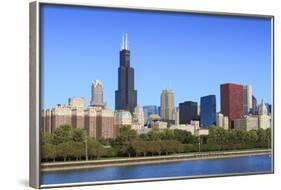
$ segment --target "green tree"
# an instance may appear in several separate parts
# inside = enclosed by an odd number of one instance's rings
[[[119,152],[122,154],[127,154],[130,158],[134,151],[134,150],[132,146],[132,141],[136,139],[137,138],[137,134],[135,130],[132,130],[130,126],[124,126],[120,128],[119,127],[119,132],[114,144],[118,147],[119,147]]]
[[[47,144],[52,144],[53,142],[53,135],[50,133],[45,133],[42,135],[42,139],[41,143],[42,145]]]
[[[46,160],[50,159],[54,161],[55,161],[56,155],[57,157],[56,152],[56,146],[52,144],[46,143],[42,145],[41,154],[42,158]]]
[[[254,130],[250,130],[252,131],[247,132],[245,140],[247,148],[254,148],[257,142],[258,138],[257,132]]]
[[[154,146],[153,144],[154,148],[154,150],[157,154],[158,152],[159,157],[160,156],[163,150],[162,151],[162,147],[161,143],[163,142],[159,141],[154,141]]]
[[[148,135],[146,134],[140,134],[139,137],[139,139],[146,141],[150,140],[149,139]]]
[[[267,128],[266,131],[267,147],[267,148],[271,148],[271,128]]]
[[[94,157],[98,158],[102,155],[103,151],[103,146],[97,141],[93,139],[89,138],[87,142],[88,152],[88,156],[92,159]]]
[[[63,125],[59,127],[54,131],[53,142],[53,144],[57,145],[61,143],[65,143],[71,140],[71,132],[72,130],[70,125]]]
[[[235,143],[245,144],[245,141],[247,132],[243,130],[236,130],[237,142]]]
[[[77,142],[84,143],[86,138],[86,135],[84,130],[79,128],[74,128],[73,130],[72,128],[71,135],[71,139],[73,142]]]
[[[56,152],[58,157],[62,157],[65,162],[67,158],[67,157],[72,155],[72,150],[71,143],[69,142],[63,142],[65,143],[61,143],[56,146],[57,148],[56,147]]]
[[[147,134],[148,140],[153,141],[161,140],[160,139],[160,133],[161,133],[159,129],[157,128],[152,128],[152,130],[150,130]]]
[[[219,146],[219,150],[223,150],[224,149],[224,145],[227,144],[228,138],[228,134],[226,130],[220,127],[212,126],[209,129],[208,143],[217,145]]]
[[[159,134],[161,140],[174,140],[175,138],[174,134],[174,130],[167,129],[163,129],[165,130],[162,130]],[[156,138],[155,140],[157,140]]]
[[[80,142],[79,142],[71,141],[73,142],[69,142],[70,147],[70,151],[69,155],[70,155],[76,158],[76,160],[81,160],[81,157],[84,156],[85,156],[85,148],[84,143]]]
[[[265,130],[261,128],[260,127],[257,131],[258,140],[257,141],[257,145],[260,147],[266,147],[267,145],[267,137],[266,130]]]
[[[146,156],[147,151],[146,144],[148,142],[141,140],[135,140],[137,141],[132,141],[132,146],[136,154],[136,156],[142,155]]]

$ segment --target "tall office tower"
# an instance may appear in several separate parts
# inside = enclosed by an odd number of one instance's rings
[[[216,99],[215,95],[208,95],[210,96],[205,96],[200,98],[200,127],[207,128],[211,125],[216,123]]]
[[[248,115],[250,112],[252,108],[252,86],[250,85],[246,85],[244,86],[243,87],[243,113],[244,115]]]
[[[130,51],[128,48],[128,42],[127,33],[125,36],[125,39],[123,35],[122,41],[122,45],[120,53],[120,64],[118,70],[118,90],[115,91],[115,109],[118,110],[127,110],[133,113],[135,108],[137,104],[137,92],[134,88],[134,70],[130,65]]]
[[[221,106],[221,112],[224,116],[228,116],[229,120],[229,124],[230,128],[234,128],[234,119],[239,118],[241,118],[243,115],[243,86],[238,84],[231,84],[227,83],[229,84],[224,84],[220,85]]]
[[[198,111],[198,107],[197,102],[187,101],[186,102],[180,103],[179,106],[179,120],[180,124],[190,124],[191,120],[198,120],[198,114],[197,116]]]
[[[251,112],[253,115],[257,115],[258,109],[257,102],[257,98],[256,100],[255,96],[252,95],[252,107]]]
[[[102,82],[98,80],[96,80],[92,83],[91,92],[91,106],[104,106],[103,97],[103,89]]]
[[[146,105],[148,106],[143,106],[144,118],[144,123],[146,123],[148,119],[151,114],[158,114],[158,107],[155,105]]]
[[[162,90],[162,91],[160,99],[161,99],[160,104],[160,115],[162,119],[169,120],[173,120],[174,103],[174,94],[172,90],[168,89],[167,89]]]

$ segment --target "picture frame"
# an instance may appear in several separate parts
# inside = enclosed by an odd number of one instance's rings
[[[30,186],[37,188],[85,185],[108,184],[122,183],[139,182],[149,181],[170,180],[211,177],[232,176],[242,175],[265,174],[274,173],[274,15],[262,15],[248,14],[232,13],[216,12],[194,11],[189,10],[153,8],[137,7],[113,6],[94,4],[92,5],[80,3],[75,4],[59,3],[51,3],[43,1],[38,1],[30,3],[30,164],[29,162],[30,168]],[[151,177],[146,178],[124,179],[94,181],[66,183],[42,184],[41,177],[41,167],[42,153],[41,149],[42,139],[42,116],[44,108],[42,104],[45,100],[43,95],[44,87],[44,66],[42,62],[44,51],[42,48],[43,37],[42,39],[42,16],[40,11],[43,6],[51,6],[71,8],[85,8],[94,11],[98,9],[104,10],[125,11],[135,12],[148,13],[174,14],[208,16],[247,18],[254,18],[269,19],[271,28],[270,29],[271,40],[270,47],[270,55],[271,59],[270,64],[270,74],[269,78],[271,85],[270,91],[271,107],[270,121],[271,135],[269,154],[271,155],[271,168],[272,169],[260,172],[236,172],[213,174],[194,175],[186,176]],[[128,45],[122,40],[125,51]],[[199,153],[200,151],[200,140],[199,141]],[[118,66],[115,64],[115,71]],[[128,38],[124,35],[123,35],[126,40]],[[198,129],[199,137],[200,138],[200,134]],[[69,95],[70,98],[73,95]]]

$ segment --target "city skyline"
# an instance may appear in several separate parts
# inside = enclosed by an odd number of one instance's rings
[[[261,99],[271,103],[270,25],[270,21],[266,19],[246,18],[240,18],[234,17],[170,13],[166,16],[169,21],[176,26],[180,26],[179,21],[193,23],[190,27],[191,31],[184,32],[175,27],[173,31],[156,17],[165,15],[161,13],[150,13],[142,16],[141,12],[119,11],[90,8],[67,8],[67,11],[60,11],[57,16],[55,7],[46,6],[43,11],[43,43],[43,48],[44,88],[43,92],[44,100],[44,108],[52,107],[60,103],[65,103],[68,98],[73,96],[84,97],[89,105],[91,97],[90,88],[92,81],[99,79],[104,83],[104,99],[110,109],[114,109],[114,92],[117,88],[117,73],[120,45],[122,33],[127,31],[130,36],[129,46],[132,56],[131,64],[135,69],[135,88],[138,92],[138,105],[160,105],[160,92],[167,87],[173,90],[175,94],[175,105],[185,101],[193,101],[200,102],[200,97],[212,94],[216,95],[217,107],[220,111],[219,94],[220,84],[227,83],[249,84],[253,86],[253,93],[260,103]],[[123,17],[127,27],[116,26],[116,30],[108,32],[101,29],[92,28],[90,23],[104,25],[114,22]],[[198,21],[206,28],[206,21],[215,24],[208,34],[202,31],[200,35],[193,36],[198,40],[203,39],[199,44],[190,38],[183,38],[187,34],[197,34],[199,25]],[[139,19],[138,23],[143,25],[145,20],[150,24],[154,23],[158,26],[152,28],[138,32],[133,29],[133,18],[124,18],[128,14]],[[100,17],[107,13],[103,23],[96,21],[89,21],[90,18]],[[218,49],[210,50],[207,45],[210,41],[217,42],[221,46],[213,44]],[[158,36],[155,32],[160,25],[164,29],[163,34]],[[70,17],[77,17],[78,21],[82,18],[82,22],[69,22]],[[66,34],[63,27],[76,29]],[[244,35],[245,30],[255,30],[255,34],[248,32]],[[71,41],[75,41],[75,47],[68,45]],[[56,14],[58,20],[49,20]],[[241,43],[236,43],[229,37],[237,39]],[[83,32],[86,34],[82,37],[76,34]],[[220,28],[223,24],[227,24],[228,28]],[[216,25],[218,29],[217,34],[213,31]],[[185,43],[191,39],[190,47]],[[236,30],[237,36],[232,30],[233,26]],[[223,32],[227,32],[225,36],[221,37]],[[232,42],[230,46],[223,43]],[[64,51],[60,51],[62,47],[66,47]],[[203,52],[205,56],[198,56]],[[113,16],[119,17],[112,20]],[[56,44],[58,39],[61,44]],[[79,50],[77,54],[72,52]],[[166,78],[168,80],[158,80],[160,79]],[[75,28],[78,24],[80,29]],[[252,44],[248,45],[250,39]],[[173,32],[168,35],[168,31]],[[99,33],[104,34],[99,37]],[[215,41],[215,37],[220,37]],[[84,31],[85,27],[89,29]],[[220,58],[217,54],[221,54]]]

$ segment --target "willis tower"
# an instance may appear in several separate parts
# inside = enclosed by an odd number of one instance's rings
[[[118,110],[125,110],[129,111],[133,113],[135,108],[137,105],[137,92],[134,88],[134,70],[130,65],[130,51],[128,48],[128,38],[126,33],[125,35],[125,39],[123,34],[122,39],[122,45],[120,53],[120,64],[118,70],[118,90],[115,91],[115,109]]]

